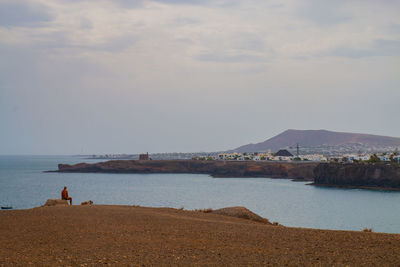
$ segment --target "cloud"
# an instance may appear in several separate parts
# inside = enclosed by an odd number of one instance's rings
[[[127,8],[139,8],[143,7],[144,1],[145,0],[114,0],[110,2],[112,2],[117,4],[122,7]]]
[[[112,0],[111,2],[115,3],[120,6],[126,8],[139,8],[143,7],[146,2],[155,2],[168,5],[184,5],[191,6],[189,5],[198,6],[211,6],[230,7],[238,5],[241,2],[238,0],[154,0],[150,1],[140,0]]]
[[[260,62],[265,61],[265,59],[259,56],[242,53],[243,54],[233,54],[231,55],[226,53],[220,52],[217,52],[213,53],[202,53],[196,56],[195,58],[200,61],[209,62],[230,63],[252,62]]]
[[[144,7],[145,3],[154,2],[163,3],[161,4],[182,5],[205,5],[209,4],[210,1],[202,0],[155,0],[151,1],[139,0],[106,0],[117,5],[118,6],[125,8],[132,9],[140,8]]]
[[[47,50],[48,54],[55,50],[67,52],[71,53],[88,52],[93,52],[91,53],[102,51],[114,53],[119,53],[124,51],[135,45],[137,39],[133,34],[121,35],[117,36],[94,41],[93,42],[85,40],[71,40],[70,33],[61,31],[47,34],[41,37],[41,40],[31,44],[28,46],[41,50]]]
[[[2,153],[75,153],[81,151],[81,144],[87,144],[87,153],[99,151],[116,152],[217,149],[221,141],[209,136],[210,131],[222,135],[227,132],[236,132],[224,139],[225,146],[253,138],[257,135],[267,136],[278,129],[306,125],[323,128],[324,123],[330,127],[353,127],[355,120],[367,130],[378,126],[358,119],[377,115],[388,120],[380,120],[379,130],[400,132],[399,125],[386,122],[396,120],[395,109],[399,94],[399,80],[398,69],[400,42],[399,1],[351,0],[292,0],[288,1],[270,0],[204,0],[0,0],[0,118],[6,131],[1,132],[0,146],[7,147]],[[334,119],[339,109],[342,114],[353,114],[342,120],[326,120],[326,110]],[[351,105],[343,104],[343,92],[350,94]],[[271,117],[284,103],[288,108]],[[303,103],[302,112],[298,112],[295,103]],[[255,125],[260,125],[259,131],[247,131]],[[366,105],[379,107],[373,110],[365,110]],[[261,126],[258,120],[267,120]]]
[[[178,16],[180,17],[175,18],[174,23],[175,21],[175,24],[180,26],[189,25],[193,25],[201,23],[201,20],[199,19],[192,18],[188,17],[184,17]]]
[[[99,44],[87,45],[81,45],[71,46],[74,48],[78,48],[88,50],[88,51],[93,50],[111,52],[122,52],[133,46],[136,42],[136,38],[133,36],[121,36],[105,42]]]
[[[210,1],[204,0],[154,0],[157,2],[168,4],[176,4],[193,5],[203,5],[209,2]]]
[[[155,2],[164,3],[162,4],[181,5],[186,5],[205,6],[213,6],[228,7],[237,6],[242,1],[236,0],[152,0]]]
[[[400,40],[392,40],[378,39],[373,41],[371,47],[363,48],[358,48],[342,46],[337,47],[325,54],[327,55],[350,58],[360,58],[376,56],[400,56]]]
[[[400,24],[393,24],[388,27],[390,33],[396,34],[400,34]]]
[[[342,23],[347,22],[353,18],[346,12],[344,5],[348,2],[343,0],[336,1],[322,0],[306,0],[301,2],[300,3],[296,12],[300,18],[312,21],[313,22],[320,26],[328,26]]]
[[[51,21],[53,17],[47,7],[37,3],[34,4],[27,1],[20,0],[18,1],[11,0],[8,0],[0,2],[0,26],[11,27],[15,26],[32,27],[37,27],[42,25],[47,22]]]
[[[266,45],[263,39],[257,35],[245,33],[239,33],[241,34],[236,34],[235,40],[232,46],[236,49],[247,51],[254,51],[258,52],[267,51],[271,53],[273,53],[272,49]]]

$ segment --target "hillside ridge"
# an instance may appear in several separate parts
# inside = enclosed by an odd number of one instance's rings
[[[289,129],[271,138],[259,143],[244,145],[228,151],[229,152],[257,152],[266,151],[269,149],[272,151],[276,151],[283,148],[294,147],[298,144],[301,146],[312,147],[322,146],[323,145],[334,146],[350,144],[360,144],[373,146],[390,147],[400,147],[400,138],[396,137],[384,136],[369,134],[358,133],[338,132],[321,129],[322,130],[301,130]]]

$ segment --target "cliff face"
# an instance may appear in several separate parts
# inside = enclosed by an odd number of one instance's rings
[[[312,180],[313,176],[313,171],[317,163],[286,163],[244,161],[240,162],[222,161],[208,161],[186,160],[166,160],[148,161],[126,160],[115,160],[113,161],[101,162],[92,164],[82,163],[74,165],[58,164],[59,172],[92,172],[115,173],[190,173],[209,174],[215,177],[275,177],[282,178],[303,179]]]
[[[59,172],[90,172],[113,173],[188,173],[207,174],[217,177],[269,177],[311,180],[314,180],[314,184],[321,185],[367,187],[400,188],[400,164],[350,164],[328,163],[301,163],[279,162],[234,161],[208,161],[186,160],[153,160],[149,161],[131,160],[112,160],[114,161],[101,162],[92,164],[82,163],[74,165],[58,164]]]
[[[315,184],[324,185],[349,186],[355,186],[393,188],[400,188],[400,164],[345,164],[331,163],[320,163],[314,170],[314,180]]]

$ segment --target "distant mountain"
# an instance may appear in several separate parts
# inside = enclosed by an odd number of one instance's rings
[[[324,130],[297,130],[289,129],[274,137],[260,143],[244,145],[229,151],[232,152],[257,152],[266,151],[269,149],[273,152],[283,148],[294,147],[298,144],[302,147],[335,146],[338,146],[350,144],[360,144],[373,147],[400,147],[400,138],[366,134],[352,133],[336,132]]]

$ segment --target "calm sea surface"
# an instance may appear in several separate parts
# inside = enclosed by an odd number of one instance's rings
[[[232,206],[244,206],[271,221],[276,221],[286,226],[326,229],[361,230],[366,227],[371,228],[376,232],[400,233],[400,192],[347,189],[323,188],[306,185],[302,182],[294,182],[283,179],[255,178],[213,178],[207,175],[185,174],[126,174],[70,173],[42,173],[46,170],[56,170],[58,163],[96,162],[78,157],[56,156],[0,156],[0,206],[10,205],[17,209],[27,209],[43,205],[48,198],[60,198],[60,192],[65,184],[67,187],[75,205],[91,199],[97,204],[111,204],[134,205],[157,207],[169,207],[190,209],[217,208]]]

